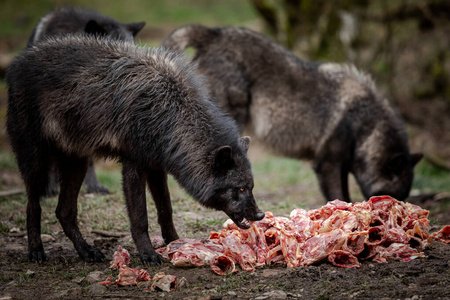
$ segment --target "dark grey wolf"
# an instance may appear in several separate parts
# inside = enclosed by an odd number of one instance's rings
[[[145,26],[145,22],[130,23],[126,24],[117,21],[109,17],[104,16],[93,10],[85,8],[70,7],[66,6],[55,10],[43,17],[35,27],[26,47],[30,47],[36,43],[50,37],[61,36],[69,34],[89,34],[99,36],[107,36],[114,39],[132,42],[134,42],[134,38],[141,29]],[[92,159],[91,158],[84,182],[88,193],[101,193],[105,194],[109,193],[108,189],[101,185],[98,181],[96,176]],[[52,196],[57,195],[57,180],[55,172],[50,172],[48,184],[46,192],[46,196]]]
[[[241,228],[249,228],[244,218],[250,221],[263,219],[264,215],[258,208],[252,193],[253,177],[247,153],[250,141],[248,137],[239,138],[239,130],[234,120],[225,114],[213,103],[202,81],[186,58],[162,49],[146,49],[124,42],[86,36],[72,36],[61,39],[49,39],[26,49],[8,68],[6,79],[8,90],[7,130],[28,195],[27,222],[30,261],[42,261],[46,259],[40,236],[40,197],[44,194],[50,164],[57,164],[60,175],[60,192],[56,214],[65,232],[82,258],[89,261],[104,260],[103,252],[88,245],[82,236],[77,225],[77,198],[88,164],[88,158],[96,156],[117,158],[122,162],[123,188],[131,225],[131,232],[143,263],[157,265],[163,258],[156,254],[149,240],[145,193],[146,182],[157,207],[158,221],[165,241],[169,242],[178,238],[172,219],[172,210],[167,183],[167,173],[171,173],[193,198],[205,206],[223,211]]]
[[[138,22],[125,24],[107,16],[102,15],[96,11],[91,9],[67,6],[55,10],[44,16],[35,27],[28,41],[28,46],[31,46],[37,42],[49,37],[61,36],[69,34],[90,34],[100,36],[108,36],[109,38],[126,41],[133,43],[135,37],[141,30],[145,26],[145,22]]]
[[[380,94],[371,78],[351,65],[329,63],[305,62],[280,45],[262,35],[245,28],[209,28],[198,25],[189,25],[176,30],[165,39],[162,46],[180,52],[191,46],[196,50],[193,60],[197,63],[199,71],[207,77],[216,101],[232,114],[242,128],[247,124],[257,137],[266,145],[283,155],[300,159],[311,159],[325,200],[339,199],[350,202],[348,187],[348,174],[353,173],[364,196],[387,194],[402,200],[408,196],[413,181],[413,167],[421,158],[422,154],[410,154],[405,127],[397,111],[387,98]]]

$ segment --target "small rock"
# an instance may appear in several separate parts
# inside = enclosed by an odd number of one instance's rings
[[[84,280],[84,281],[90,284],[98,283],[99,282],[104,281],[106,277],[104,273],[100,271],[96,271],[89,273]]]
[[[89,289],[89,293],[95,295],[99,295],[104,294],[107,290],[108,289],[104,286],[97,283],[90,285],[88,291]]]
[[[216,285],[212,283],[206,284],[206,289],[210,290],[216,287]]]
[[[261,275],[263,277],[271,277],[280,275],[280,272],[282,271],[275,269],[264,269]]]
[[[25,274],[29,276],[29,277],[33,277],[35,273],[34,271],[28,270],[27,270]]]
[[[41,234],[41,239],[43,243],[54,242],[55,240],[56,239],[52,236],[47,234]]]
[[[233,291],[229,291],[227,294],[231,296],[236,296],[237,294],[237,293]]]
[[[0,296],[0,300],[9,300],[13,299],[12,296],[8,295],[2,295],[4,296]]]
[[[188,282],[186,278],[184,277],[182,277],[178,279],[177,282],[177,288],[180,289],[178,288],[188,287]]]
[[[59,299],[66,298],[68,295],[69,297],[69,290],[64,290],[57,292],[53,294],[53,298],[55,299]]]
[[[72,282],[80,284],[84,279],[84,277],[78,276],[74,278],[70,281]]]
[[[17,287],[18,285],[17,281],[13,280],[2,286],[3,290],[5,290],[5,291],[9,289]]]
[[[14,227],[12,228],[11,228],[9,232],[11,233],[15,233],[20,232],[20,228]]]
[[[26,250],[25,247],[25,246],[19,244],[13,243],[8,243],[5,247],[4,249],[7,251],[24,252]]]
[[[255,298],[255,300],[273,299],[286,299],[287,297],[287,296],[286,292],[279,290],[275,290],[273,291],[267,292]]]

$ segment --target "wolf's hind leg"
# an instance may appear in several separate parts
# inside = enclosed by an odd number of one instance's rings
[[[63,155],[59,156],[58,163],[60,174],[60,193],[58,203],[56,210],[56,215],[60,222],[65,233],[73,243],[80,257],[87,261],[93,262],[102,261],[106,258],[101,251],[89,245],[84,239],[77,225],[77,199],[88,165],[88,158],[76,158]]]
[[[105,194],[105,195],[110,193],[108,189],[105,187],[98,181],[97,176],[95,172],[93,160],[94,159],[90,158],[86,174],[86,176],[83,183],[86,187],[87,192],[90,193],[101,194]]]
[[[23,141],[21,144],[14,144],[15,140],[12,139],[17,161],[26,189],[28,201],[26,213],[27,215],[27,221],[26,223],[28,239],[28,261],[41,263],[47,259],[43,246],[41,238],[41,209],[40,200],[45,194],[45,189],[47,185],[50,162],[48,152],[38,147],[32,146],[36,143],[29,142],[26,148],[23,144],[27,143]]]

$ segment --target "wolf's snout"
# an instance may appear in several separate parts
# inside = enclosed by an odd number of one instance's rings
[[[247,215],[249,216],[245,217],[250,221],[258,221],[264,218],[265,217],[265,213],[258,209],[253,213]]]
[[[255,218],[257,219],[255,220],[260,220],[264,218],[265,217],[265,213],[261,211],[258,211],[256,214]]]

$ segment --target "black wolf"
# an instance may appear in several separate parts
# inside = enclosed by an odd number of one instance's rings
[[[145,193],[146,182],[157,207],[158,219],[165,242],[169,242],[178,238],[172,219],[172,210],[167,183],[167,173],[171,174],[195,199],[205,206],[224,211],[240,228],[249,228],[244,218],[251,221],[262,219],[265,214],[258,209],[252,194],[253,178],[247,152],[251,140],[247,137],[239,138],[239,130],[234,120],[225,114],[213,103],[202,81],[186,58],[162,49],[145,49],[129,43],[86,36],[71,36],[60,39],[49,39],[25,50],[8,68],[6,79],[8,90],[7,130],[28,195],[27,224],[29,247],[29,261],[41,261],[46,259],[40,236],[40,209],[39,199],[44,193],[50,164],[57,164],[60,175],[60,192],[56,214],[65,232],[82,258],[89,261],[103,260],[104,254],[86,243],[77,226],[77,196],[87,168],[89,156],[116,157],[122,162],[123,188],[131,224],[131,232],[143,263],[156,264],[162,262],[162,257],[156,254],[149,240]]]
[[[423,155],[410,155],[404,124],[390,101],[380,94],[369,76],[359,71],[352,65],[303,61],[285,48],[260,34],[244,28],[209,28],[197,25],[190,25],[178,29],[169,35],[163,43],[164,47],[180,52],[191,46],[196,50],[193,60],[197,63],[200,73],[206,75],[217,102],[232,114],[243,130],[246,124],[263,143],[283,155],[301,159],[312,159],[322,192],[326,200],[340,199],[350,201],[347,182],[349,172],[354,174],[364,196],[387,194],[402,200],[408,196],[413,178],[413,168]]]
[[[91,9],[66,6],[55,10],[44,16],[35,27],[28,41],[28,46],[31,46],[37,42],[42,40],[47,37],[63,36],[69,34],[90,34],[100,36],[108,36],[109,38],[126,41],[133,43],[136,35],[145,26],[145,22],[139,22],[126,24],[117,21],[112,18],[102,15],[96,11]]]
[[[125,24],[117,21],[109,17],[104,16],[93,10],[85,8],[79,8],[67,6],[53,11],[43,17],[35,27],[27,45],[29,47],[42,40],[49,37],[62,36],[69,34],[89,34],[99,36],[107,36],[114,39],[133,42],[136,35],[144,26],[146,22],[141,22]],[[99,183],[96,177],[92,160],[90,160],[86,176],[84,182],[88,193],[110,193],[107,189]],[[50,176],[46,192],[46,196],[53,196],[57,194],[57,181],[55,172],[50,172]]]

